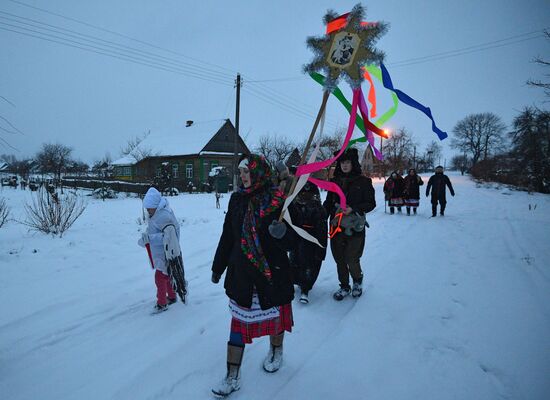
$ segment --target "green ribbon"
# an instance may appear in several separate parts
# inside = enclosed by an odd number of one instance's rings
[[[374,123],[377,127],[381,127],[385,123],[396,113],[399,101],[397,95],[393,92],[391,92],[393,102],[393,106],[375,121]],[[365,126],[362,118],[357,114],[356,121],[356,125],[365,136],[351,140],[348,145],[349,147],[358,142],[367,142]],[[337,87],[331,92],[341,103],[345,107],[350,114],[351,112],[351,103],[346,98],[340,89]],[[369,73],[375,76],[378,80],[382,82],[382,75],[381,71],[378,67],[371,65],[365,67]],[[326,78],[323,75],[313,71],[310,75],[316,82],[323,86]]]

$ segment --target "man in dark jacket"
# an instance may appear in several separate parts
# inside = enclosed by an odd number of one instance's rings
[[[360,224],[353,223],[357,228],[333,233],[330,243],[332,253],[337,265],[338,276],[341,288],[333,294],[334,299],[339,301],[351,293],[353,297],[361,297],[363,276],[360,261],[365,245],[365,215],[376,207],[375,194],[371,179],[363,176],[359,162],[357,149],[349,148],[338,158],[332,181],[340,187],[346,196],[347,205],[345,210],[340,209],[338,194],[329,192],[323,205],[326,210],[331,222],[331,231],[338,224],[339,218],[336,214],[342,212],[343,219],[363,221],[362,228]],[[350,286],[349,281],[350,274],[353,280],[353,291]]]
[[[450,192],[453,197],[455,194],[454,190],[448,176],[444,175],[442,166],[437,166],[435,170],[435,174],[431,176],[428,182],[426,189],[426,197],[428,197],[431,189],[432,217],[435,217],[437,214],[437,205],[439,201],[440,207],[440,215],[444,217],[444,213],[446,205],[446,186],[448,187]]]

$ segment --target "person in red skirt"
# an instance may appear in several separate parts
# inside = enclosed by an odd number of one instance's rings
[[[276,372],[282,365],[284,331],[291,332],[293,323],[291,302],[294,296],[294,286],[287,251],[291,249],[295,238],[293,231],[287,228],[285,223],[277,221],[286,196],[272,183],[270,166],[262,155],[245,155],[239,163],[239,172],[242,183],[237,191],[231,195],[221,237],[214,258],[212,268],[212,282],[218,283],[222,274],[226,272],[224,287],[229,300],[229,307],[232,314],[230,334],[227,349],[227,372],[225,378],[212,391],[216,396],[225,397],[240,388],[240,371],[245,345],[252,342],[253,338],[270,336],[270,344],[269,351],[263,363],[263,367],[266,372]]]

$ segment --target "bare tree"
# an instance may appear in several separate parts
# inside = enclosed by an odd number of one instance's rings
[[[424,167],[427,169],[433,169],[435,166],[435,162],[439,163],[442,153],[442,147],[439,143],[434,140],[429,143],[425,150],[423,158],[424,162]]]
[[[120,151],[122,156],[129,156],[133,158],[137,162],[154,155],[152,149],[148,147],[143,146],[142,142],[150,135],[150,130],[149,130],[141,135],[138,135],[129,139],[124,147],[122,147]]]
[[[533,189],[540,192],[547,192],[550,184],[550,112],[541,110],[531,107],[527,107],[519,115],[515,117],[513,123],[512,140],[513,148],[511,153],[515,162],[515,166],[518,170],[516,175],[524,175]]]
[[[62,236],[82,214],[86,207],[81,197],[71,193],[59,196],[56,192],[50,192],[43,187],[33,196],[31,203],[25,204],[25,208],[27,217],[23,224],[35,230],[50,234]]]
[[[24,179],[28,179],[29,174],[32,166],[32,159],[24,159],[22,160],[16,161],[12,163],[12,165],[14,172],[21,176]]]
[[[535,80],[529,79],[527,82],[528,85],[533,87],[542,88],[547,96],[550,96],[550,82],[543,82],[540,80]],[[545,60],[541,57],[536,57],[533,62],[540,65],[544,67],[550,67],[550,61]],[[550,31],[546,30],[545,29],[544,34],[547,37],[545,38],[550,40]],[[550,74],[546,73],[545,75],[547,78],[550,77]]]
[[[36,160],[42,171],[48,173],[53,173],[60,182],[62,172],[66,171],[67,167],[72,164],[71,158],[72,148],[58,143],[54,144],[46,143],[42,145],[42,149],[36,154]]]
[[[342,129],[337,129],[330,134],[321,134],[315,137],[313,143],[319,143],[319,153],[316,160],[325,160],[334,157],[335,152],[337,152],[341,149],[346,132],[344,128],[340,128]],[[297,146],[300,154],[302,154],[307,144],[307,140],[305,140]],[[314,147],[313,144],[310,148],[310,153],[313,151]]]
[[[261,136],[254,150],[259,154],[263,155],[274,167],[278,161],[285,160],[292,152],[296,146],[293,142],[284,136],[266,134]]]
[[[503,134],[506,127],[499,117],[492,113],[481,113],[469,115],[457,123],[453,129],[453,137],[451,143],[451,147],[458,149],[464,153],[470,155],[472,160],[474,166],[478,161],[486,159],[490,155],[498,153],[502,148],[504,141]]]
[[[393,170],[403,171],[410,165],[415,144],[411,134],[404,128],[400,128],[384,143],[383,152],[385,163]]]
[[[451,162],[451,168],[455,170],[459,170],[463,176],[470,166],[468,157],[464,154],[461,155],[456,155],[452,157]]]

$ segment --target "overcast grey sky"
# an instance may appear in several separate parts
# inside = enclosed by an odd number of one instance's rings
[[[74,147],[74,156],[88,162],[101,158],[108,151],[116,160],[121,146],[131,137],[149,130],[168,130],[183,126],[186,120],[203,121],[226,118],[234,120],[235,102],[234,77],[240,71],[244,81],[241,96],[241,133],[251,145],[262,134],[275,133],[302,140],[308,135],[321,100],[321,87],[301,72],[302,65],[310,61],[312,55],[305,45],[306,37],[324,33],[322,18],[329,7],[340,13],[348,12],[357,1],[273,1],[93,0],[0,0],[0,116],[5,118],[25,134],[14,135],[1,130],[0,135],[19,151],[0,144],[0,153],[13,153],[18,157],[32,156],[43,142],[58,142]],[[508,125],[519,110],[528,105],[544,106],[544,92],[525,86],[527,78],[543,79],[544,70],[531,62],[535,56],[549,57],[550,43],[541,36],[540,30],[550,27],[550,3],[546,1],[467,0],[458,2],[431,0],[421,1],[373,0],[364,3],[369,21],[382,20],[390,23],[390,30],[377,44],[386,54],[386,62],[395,86],[431,108],[439,128],[450,132],[458,120],[471,113],[491,111],[497,113]],[[431,122],[418,112],[401,104],[397,114],[388,124],[392,130],[403,126],[410,130],[421,147],[437,137],[431,131]],[[331,98],[327,112],[327,131],[346,124],[348,115],[340,104]],[[387,106],[390,98],[386,91],[379,91],[380,108]],[[76,48],[91,46],[98,52],[113,51],[116,58]],[[121,59],[129,55],[153,67]],[[452,152],[447,139],[444,143],[447,158]],[[341,88],[350,97],[350,89],[342,82]],[[0,119],[0,127],[12,129]],[[443,56],[422,58],[444,52]],[[74,47],[52,42],[61,41]]]

